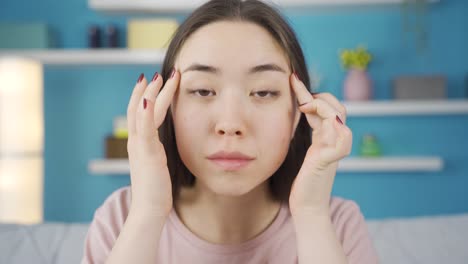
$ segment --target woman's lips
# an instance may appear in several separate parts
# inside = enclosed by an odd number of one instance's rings
[[[221,167],[226,170],[237,170],[242,168],[248,165],[253,160],[243,159],[209,159],[217,165]]]

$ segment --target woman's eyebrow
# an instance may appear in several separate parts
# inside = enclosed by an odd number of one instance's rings
[[[258,65],[253,67],[248,70],[248,74],[253,74],[262,72],[271,71],[286,73],[286,71],[282,68],[276,64],[272,63],[266,63],[268,64],[264,64]],[[222,71],[218,68],[213,66],[200,64],[201,63],[195,63],[187,67],[184,71],[183,69],[183,73],[190,71],[198,71],[216,74],[218,74]]]

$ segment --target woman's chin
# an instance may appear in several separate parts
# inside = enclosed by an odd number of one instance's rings
[[[252,182],[244,182],[246,181],[240,182],[235,180],[231,180],[223,179],[225,180],[220,180],[211,182],[207,185],[213,193],[216,193],[217,195],[230,196],[234,197],[235,196],[242,196],[250,192],[255,189],[258,185],[260,183]]]

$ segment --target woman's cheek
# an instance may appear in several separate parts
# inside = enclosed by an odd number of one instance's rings
[[[190,133],[186,133],[189,131],[195,132],[196,131],[201,131],[200,128],[204,122],[206,118],[203,113],[199,109],[195,108],[188,102],[184,101],[180,101],[176,114],[175,127],[176,131],[181,133],[185,137],[190,137]]]
[[[283,144],[289,144],[291,121],[289,117],[288,117],[286,113],[275,113],[268,118],[264,118],[261,123],[263,127],[264,132],[271,142],[277,142]]]

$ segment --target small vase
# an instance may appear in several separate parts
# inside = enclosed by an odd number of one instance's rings
[[[344,99],[348,101],[361,101],[370,100],[372,96],[372,83],[366,71],[361,69],[352,68],[350,69],[346,78],[344,81]]]

